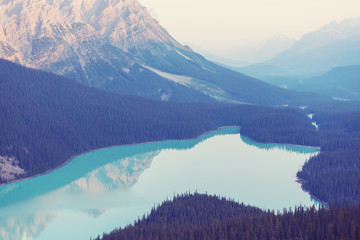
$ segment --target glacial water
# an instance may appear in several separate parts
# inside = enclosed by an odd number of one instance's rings
[[[265,209],[281,210],[298,205],[309,206],[314,204],[309,194],[301,190],[300,184],[296,182],[296,173],[310,156],[317,153],[318,149],[309,147],[273,144],[260,144],[240,136],[238,127],[227,127],[191,140],[174,140],[108,148],[93,151],[76,157],[68,164],[48,174],[0,187],[0,239],[82,239],[86,240],[120,226],[127,226],[167,198],[172,198],[176,193],[195,192],[221,195],[242,202]]]

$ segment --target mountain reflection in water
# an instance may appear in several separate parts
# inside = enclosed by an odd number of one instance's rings
[[[310,156],[317,154],[318,149],[299,146],[272,144],[260,144],[241,137],[237,127],[227,127],[192,140],[174,140],[116,147],[96,150],[76,157],[68,164],[48,174],[27,180],[0,187],[0,239],[35,239],[42,240],[53,239],[88,239],[104,232],[108,232],[119,226],[126,226],[150,211],[153,206],[176,194],[196,191],[219,195],[262,208],[277,210],[301,204],[307,206],[315,204],[309,195],[302,191],[300,184],[296,182],[296,173]]]

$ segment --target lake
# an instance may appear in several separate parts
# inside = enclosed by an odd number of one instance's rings
[[[318,152],[317,148],[290,145],[268,144],[261,144],[240,136],[238,127],[226,127],[191,140],[173,140],[100,149],[77,156],[65,166],[44,175],[0,187],[0,239],[89,239],[120,226],[126,226],[145,214],[166,199],[185,192],[196,192],[220,195],[264,209],[280,210],[297,205],[310,206],[315,204],[308,193],[302,191],[300,184],[296,182],[296,172],[301,168],[305,161]]]

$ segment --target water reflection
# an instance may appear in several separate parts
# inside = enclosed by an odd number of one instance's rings
[[[238,127],[227,127],[216,131],[205,134],[196,139],[186,140],[174,140],[133,145],[114,147],[97,150],[80,155],[75,158],[65,166],[55,170],[48,174],[22,181],[6,185],[0,186],[0,207],[2,207],[22,201],[26,201],[45,194],[65,186],[75,181],[96,169],[110,163],[133,156],[166,149],[189,149],[207,139],[217,135],[229,134],[234,133],[238,133],[239,129]]]
[[[89,216],[93,218],[97,218],[101,216],[106,210],[104,209],[89,209],[82,211],[87,214]]]
[[[298,146],[256,143],[246,138],[239,137],[239,128],[231,127],[207,134],[192,140],[156,142],[146,144],[123,146],[97,150],[77,157],[66,166],[43,176],[0,187],[0,239],[88,239],[104,232],[108,232],[117,227],[128,225],[168,197],[172,197],[174,193],[192,192],[197,191],[220,195],[263,208],[280,209],[298,204],[308,206],[313,204],[308,194],[302,191],[300,184],[296,183],[296,172],[311,155],[316,153],[317,149]]]
[[[85,192],[90,193],[100,193],[117,189],[125,190],[129,188],[137,182],[139,177],[146,168],[150,167],[150,165],[155,156],[159,155],[160,151],[148,152],[150,153],[139,154],[132,157],[128,157],[105,165],[96,169],[66,186],[66,190],[75,193]]]
[[[46,228],[47,224],[53,220],[56,214],[52,213],[40,212],[32,214],[20,216],[13,216],[5,218],[0,218],[0,239],[14,240],[27,239],[31,239],[39,237],[40,233]]]
[[[320,148],[318,147],[306,147],[298,145],[281,144],[267,143],[262,143],[256,142],[247,137],[241,136],[240,135],[241,140],[245,143],[249,145],[254,146],[260,149],[267,149],[265,150],[278,149],[283,150],[291,152],[302,153],[304,154],[313,153],[320,150]]]

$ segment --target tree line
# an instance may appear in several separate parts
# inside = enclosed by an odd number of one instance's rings
[[[332,205],[355,205],[360,203],[360,112],[347,112],[343,113],[333,112],[323,112],[315,115],[314,118],[319,124],[319,131],[318,135],[320,140],[321,151],[319,155],[313,157],[304,165],[302,170],[297,175],[302,181],[303,188],[308,191],[319,199]]]
[[[360,239],[360,206],[346,207],[331,207],[327,209],[323,208],[316,209],[315,207],[304,208],[300,206],[282,212],[266,211],[239,203],[223,198],[196,193],[194,194],[185,194],[176,196],[173,200],[167,200],[157,207],[152,209],[149,215],[144,216],[133,224],[123,228],[116,229],[112,232],[96,238],[96,240],[149,239],[223,239],[249,240],[258,239],[275,239],[332,240],[348,239],[356,240]]]

